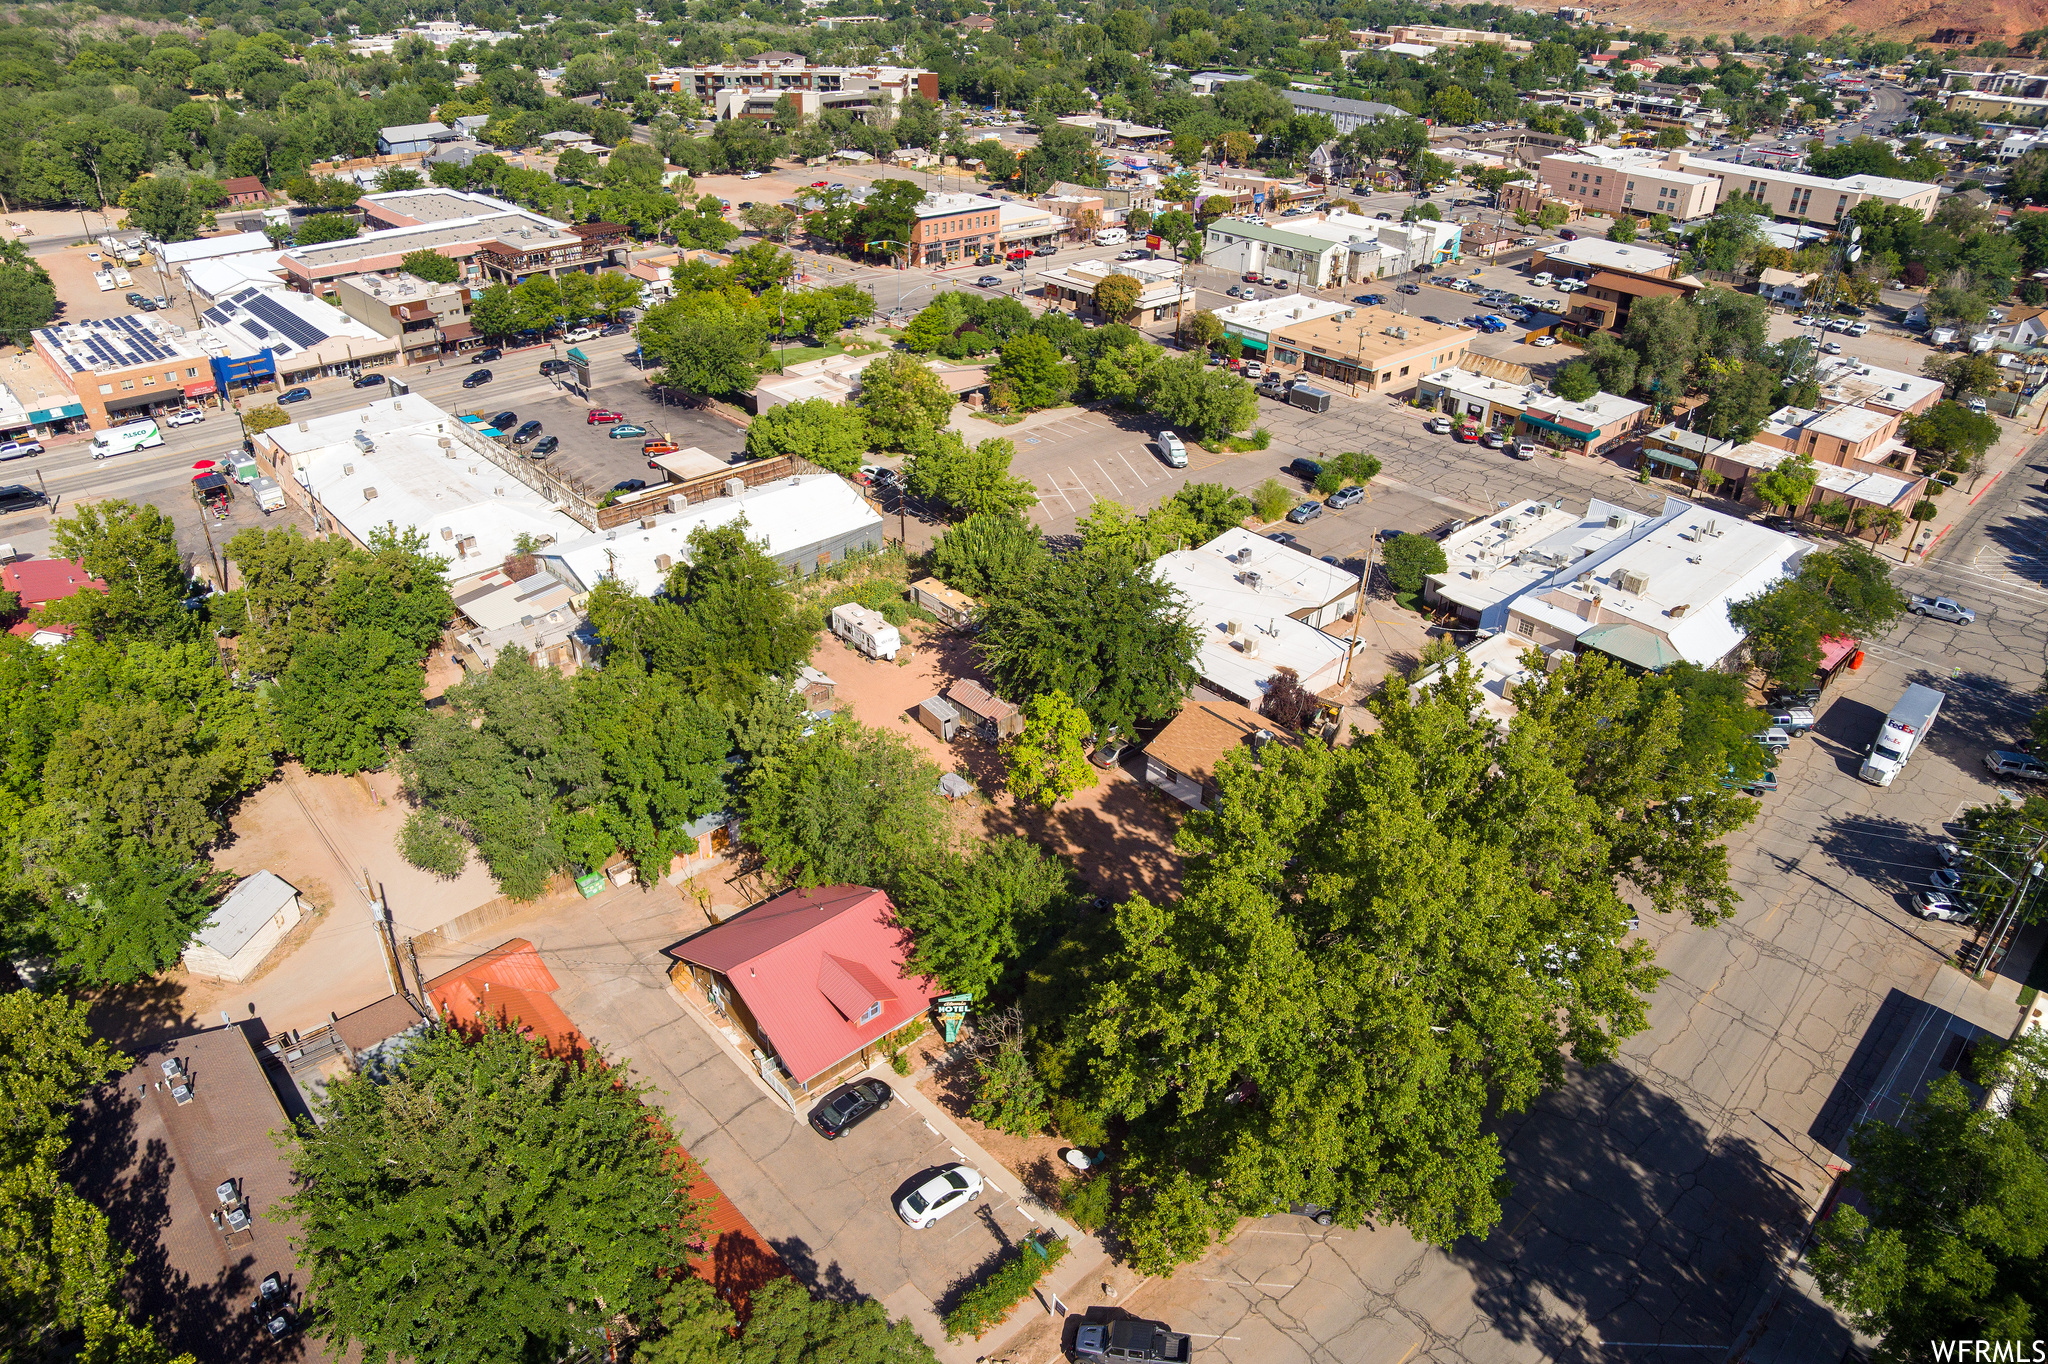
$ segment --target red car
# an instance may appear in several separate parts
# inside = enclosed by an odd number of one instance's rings
[[[1466,425],[1461,425],[1453,432],[1455,440],[1465,443],[1475,443],[1479,438],[1476,428]]]
[[[828,187],[828,182],[821,181],[812,183],[809,188],[818,189],[824,189]]]
[[[1246,272],[1242,277],[1243,282],[1256,284],[1261,282],[1261,278],[1258,272],[1253,271],[1251,272]]]
[[[623,414],[615,411],[600,409],[593,409],[587,413],[587,424],[604,424],[617,423],[624,420]]]

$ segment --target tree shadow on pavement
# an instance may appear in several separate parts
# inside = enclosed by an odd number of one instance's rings
[[[1807,1203],[1749,1140],[1707,1130],[1679,1098],[1656,1089],[1620,1064],[1572,1073],[1567,1085],[1503,1124],[1501,1139],[1509,1192],[1499,1228],[1484,1240],[1460,1240],[1450,1252],[1474,1278],[1473,1301],[1482,1319],[1511,1341],[1535,1345],[1549,1360],[1598,1364],[1616,1357],[1603,1342],[1629,1342],[1634,1349],[1684,1345],[1728,1347],[1763,1293],[1775,1287],[1776,1258],[1807,1225]]]
[[[2025,480],[2033,485],[2028,494],[2014,505],[2008,516],[1984,527],[1985,538],[2005,552],[2008,566],[2016,575],[2037,586],[2048,586],[2048,553],[2042,549],[2048,535],[2048,489],[2043,489],[2038,480],[2048,472],[2048,463],[2015,465],[2004,477]]]
[[[843,1304],[854,1304],[870,1296],[862,1292],[847,1275],[836,1260],[821,1269],[807,1242],[800,1237],[770,1239],[770,1245],[791,1277],[815,1296]]]

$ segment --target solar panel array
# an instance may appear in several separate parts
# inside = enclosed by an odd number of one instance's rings
[[[114,369],[176,361],[181,358],[174,344],[157,336],[137,319],[126,316],[68,324],[76,330],[69,333],[54,331],[64,351],[64,358],[74,372],[104,368]],[[81,359],[77,351],[83,351],[85,358]]]
[[[247,309],[301,348],[313,348],[328,338],[327,334],[298,316],[275,299],[258,293],[246,300]],[[250,323],[252,330],[256,324]]]

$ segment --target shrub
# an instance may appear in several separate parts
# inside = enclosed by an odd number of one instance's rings
[[[1095,1231],[1108,1221],[1111,1206],[1112,1184],[1106,1172],[1062,1187],[1060,1198],[1061,1210],[1073,1224],[1085,1231]]]
[[[1051,1105],[1052,1126],[1078,1148],[1101,1147],[1109,1141],[1105,1116],[1072,1099],[1063,1097],[1054,1100]]]
[[[899,1050],[891,1054],[890,1061],[892,1068],[900,1076],[907,1076],[911,1073],[912,1067],[910,1060],[902,1051]]]
[[[966,1336],[978,1337],[1006,1321],[1019,1303],[1029,1296],[1035,1286],[1070,1250],[1065,1239],[1045,1233],[1026,1237],[983,1283],[968,1291],[942,1321],[948,1340],[955,1342]]]
[[[1279,519],[1293,506],[1296,500],[1294,493],[1274,478],[1269,478],[1252,493],[1252,500],[1256,512],[1262,523]]]
[[[1384,554],[1384,562],[1389,579],[1400,592],[1412,594],[1420,591],[1429,575],[1446,571],[1448,566],[1446,556],[1441,545],[1428,535],[1403,534],[1388,544]]]
[[[467,863],[469,850],[466,840],[440,817],[427,810],[415,810],[404,823],[399,838],[399,850],[408,862],[443,879],[455,879],[461,875]]]

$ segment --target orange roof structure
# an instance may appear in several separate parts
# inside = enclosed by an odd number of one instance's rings
[[[590,1043],[552,998],[559,985],[531,942],[517,937],[426,983],[426,993],[436,1009],[452,1026],[478,1028],[488,1019],[547,1045],[549,1056],[580,1057]],[[751,1295],[765,1284],[790,1272],[779,1256],[687,1151],[680,1149],[690,1196],[699,1203],[705,1234],[688,1263],[692,1272],[711,1285],[743,1321]]]

